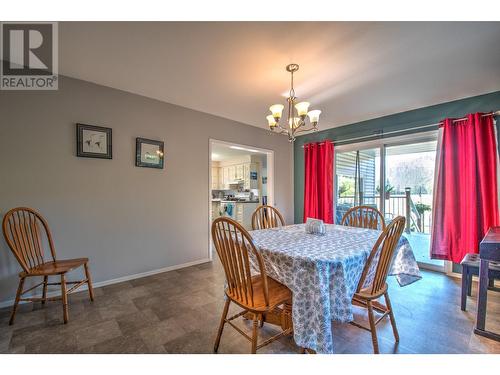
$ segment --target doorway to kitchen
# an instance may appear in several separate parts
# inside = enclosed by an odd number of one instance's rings
[[[275,205],[274,199],[274,156],[273,151],[246,145],[217,140],[210,140],[209,148],[209,256],[212,260],[211,222],[216,218],[222,216],[229,217],[237,221],[246,229],[251,231],[251,217],[256,208],[261,204]]]

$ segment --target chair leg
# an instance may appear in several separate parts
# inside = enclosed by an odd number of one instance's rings
[[[468,272],[467,282],[468,284],[468,290],[467,292],[468,296],[472,296],[472,285],[473,277],[472,273]]]
[[[44,305],[45,305],[46,300],[47,290],[48,276],[44,276],[43,287],[42,299],[41,304]]]
[[[461,297],[461,309],[462,311],[466,311],[467,296],[468,288],[468,274],[465,266],[461,266],[463,267],[462,274],[462,278]]]
[[[65,274],[61,274],[61,293],[63,309],[63,316],[64,323],[65,325],[68,321],[68,307],[67,294],[66,285]]]
[[[370,326],[371,336],[372,334],[372,340],[374,352],[375,354],[379,354],[378,342],[376,328],[373,310],[371,301],[367,301],[368,314]]]
[[[256,354],[257,346],[258,332],[259,320],[259,316],[258,314],[254,314],[253,323],[252,346],[252,350],[251,353],[254,354]]]
[[[398,344],[399,340],[399,334],[397,328],[395,319],[391,303],[389,297],[388,292],[384,293],[384,294],[386,305],[389,310],[389,314],[390,320],[392,327],[395,340]]]
[[[22,294],[25,278],[21,277],[19,281],[18,287],[14,304],[9,322],[9,325],[12,325],[14,322],[15,315],[16,313],[20,298]]]
[[[221,337],[226,320],[230,304],[230,302],[229,298],[228,298],[225,303],[218,331],[216,339],[214,346],[214,353],[217,353]]]
[[[85,263],[84,266],[85,273],[87,281],[88,287],[89,296],[91,301],[94,301],[94,296],[92,283],[91,276],[89,269],[88,263]]]

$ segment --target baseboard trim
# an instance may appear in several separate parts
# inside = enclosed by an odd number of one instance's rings
[[[124,276],[108,280],[93,283],[93,287],[97,288],[118,283],[162,273],[176,270],[205,263],[211,262],[212,261],[208,258],[198,260],[177,265],[165,267],[140,273]],[[11,306],[14,304],[14,298],[9,300],[1,301],[0,304],[0,308],[3,308]],[[49,297],[57,296],[60,293],[56,292],[51,292],[46,294]],[[81,286],[78,291],[83,291],[88,289],[86,285]],[[23,303],[30,303],[28,300],[28,302],[24,301]]]

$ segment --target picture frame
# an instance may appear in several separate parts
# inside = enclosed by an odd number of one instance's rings
[[[136,138],[136,166],[139,167],[162,169],[164,168],[164,142],[160,141],[143,138]]]
[[[92,125],[77,123],[76,126],[76,138],[77,142],[76,153],[77,157],[97,158],[104,159],[112,159],[112,129],[110,128]]]

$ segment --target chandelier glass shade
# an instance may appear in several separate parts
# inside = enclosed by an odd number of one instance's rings
[[[299,64],[290,64],[286,66],[286,70],[291,74],[291,87],[287,99],[287,120],[283,121],[282,117],[285,106],[281,104],[277,104],[271,105],[269,109],[271,114],[266,117],[270,130],[275,133],[287,135],[290,142],[295,141],[297,134],[302,132],[319,130],[317,127],[321,110],[313,110],[309,111],[310,103],[308,102],[298,102],[297,98],[295,95],[293,75],[299,68]],[[308,117],[310,125],[308,127],[306,122]]]

